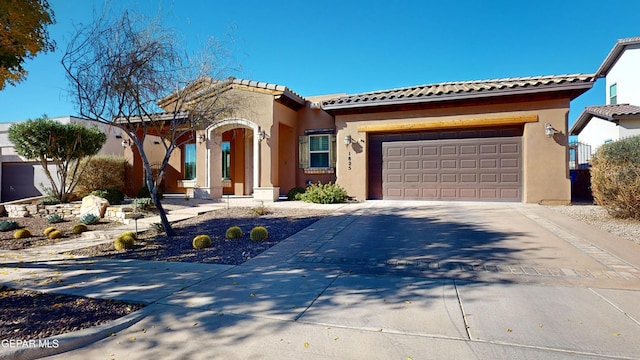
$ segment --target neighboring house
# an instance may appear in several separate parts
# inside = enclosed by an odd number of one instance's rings
[[[50,181],[46,176],[42,167],[37,161],[32,161],[22,158],[16,153],[13,145],[8,138],[8,130],[12,123],[0,123],[0,202],[5,202],[44,195],[44,187],[50,187]],[[97,127],[107,134],[107,139],[100,152],[102,154],[123,155],[122,140],[120,135],[120,131],[107,125],[71,116],[50,119],[64,124],[73,123],[81,123],[88,127]],[[55,165],[49,165],[49,171],[54,175],[56,171]]]
[[[410,87],[359,94],[304,98],[285,86],[245,80],[233,79],[224,90],[241,99],[244,106],[233,115],[197,129],[192,142],[175,151],[163,182],[164,192],[180,192],[207,198],[219,198],[225,195],[251,195],[257,200],[273,201],[293,188],[311,183],[335,181],[357,200],[386,199],[513,201],[531,203],[568,203],[571,199],[567,144],[567,123],[570,101],[592,87],[594,76],[577,74],[445,83]],[[126,147],[125,155],[133,165],[128,176],[136,189],[142,186],[142,167],[133,147]],[[153,139],[143,144],[153,157]]]
[[[586,107],[570,129],[570,135],[577,135],[580,143],[591,145],[592,154],[603,144],[634,135],[640,135],[640,37],[632,37],[618,40],[596,72],[596,78],[605,78],[606,86],[606,105]],[[590,156],[584,157],[577,162],[584,165],[590,161]]]

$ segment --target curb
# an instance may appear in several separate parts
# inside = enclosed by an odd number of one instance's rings
[[[118,332],[127,328],[138,322],[147,315],[146,306],[144,308],[107,323],[97,326],[73,332],[53,336],[43,339],[34,340],[33,346],[29,346],[12,348],[5,348],[4,343],[0,352],[0,360],[11,359],[28,360],[41,358],[55,355],[80,348],[108,337],[110,334]]]

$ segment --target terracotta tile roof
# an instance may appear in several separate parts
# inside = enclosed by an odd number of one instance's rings
[[[591,88],[595,78],[593,74],[573,74],[567,75],[527,77],[457,82],[449,82],[385,90],[344,96],[322,102],[324,110],[372,106],[388,105],[471,98],[532,93],[567,89],[574,89],[583,92]]]
[[[638,37],[633,37],[618,39],[616,43],[607,56],[598,69],[596,73],[596,78],[605,77],[611,69],[615,63],[624,51],[628,46],[640,45],[640,36]]]
[[[615,122],[625,118],[632,118],[636,117],[640,118],[640,106],[625,104],[612,104],[614,105],[587,106],[569,130],[569,135],[579,135],[579,134],[593,117],[601,118],[608,121]]]

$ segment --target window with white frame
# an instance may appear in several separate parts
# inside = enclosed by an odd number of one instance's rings
[[[330,167],[330,135],[310,135],[309,138],[309,168],[326,168]]]
[[[336,160],[336,135],[323,130],[309,130],[309,132],[322,131],[322,133],[309,134],[304,136],[299,136],[299,167],[306,169],[331,169],[335,168]]]
[[[609,104],[617,104],[617,83],[613,84],[612,84],[609,89]]]

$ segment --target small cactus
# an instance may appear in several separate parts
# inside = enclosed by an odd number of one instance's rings
[[[199,235],[195,237],[194,238],[192,244],[195,250],[196,249],[201,249],[210,247],[212,243],[210,237],[206,235]]]
[[[49,239],[58,239],[62,237],[63,236],[62,232],[58,230],[54,230],[48,234]]]
[[[29,230],[24,228],[23,229],[19,229],[14,232],[14,239],[20,239],[27,238],[32,236]]]
[[[44,235],[48,236],[50,233],[57,230],[55,227],[48,227],[43,231]]]
[[[122,237],[131,238],[135,240],[137,240],[137,234],[135,232],[131,231],[125,231],[127,232],[123,232],[120,236]]]
[[[268,238],[268,232],[266,228],[261,226],[257,226],[252,229],[250,235],[250,239],[255,242],[263,241],[264,240]]]
[[[229,227],[226,231],[226,238],[229,239],[237,239],[242,237],[243,235],[243,233],[240,227],[236,226],[231,226],[233,227]]]
[[[88,231],[88,229],[87,225],[80,223],[73,226],[72,233],[78,235],[76,234],[80,234],[86,231]]]
[[[0,221],[0,231],[4,232],[5,231],[9,231],[17,229],[19,226],[19,224],[17,222],[13,221],[9,221],[5,220],[6,221]]]
[[[57,223],[64,221],[64,217],[59,214],[52,214],[47,217],[47,219],[48,223],[52,224]]]
[[[88,213],[81,217],[80,222],[86,225],[93,225],[99,222],[100,220],[100,218],[94,214]]]
[[[132,249],[134,247],[135,243],[135,237],[130,236],[130,234],[125,233],[121,235],[114,241],[114,248],[119,251],[122,250]]]

